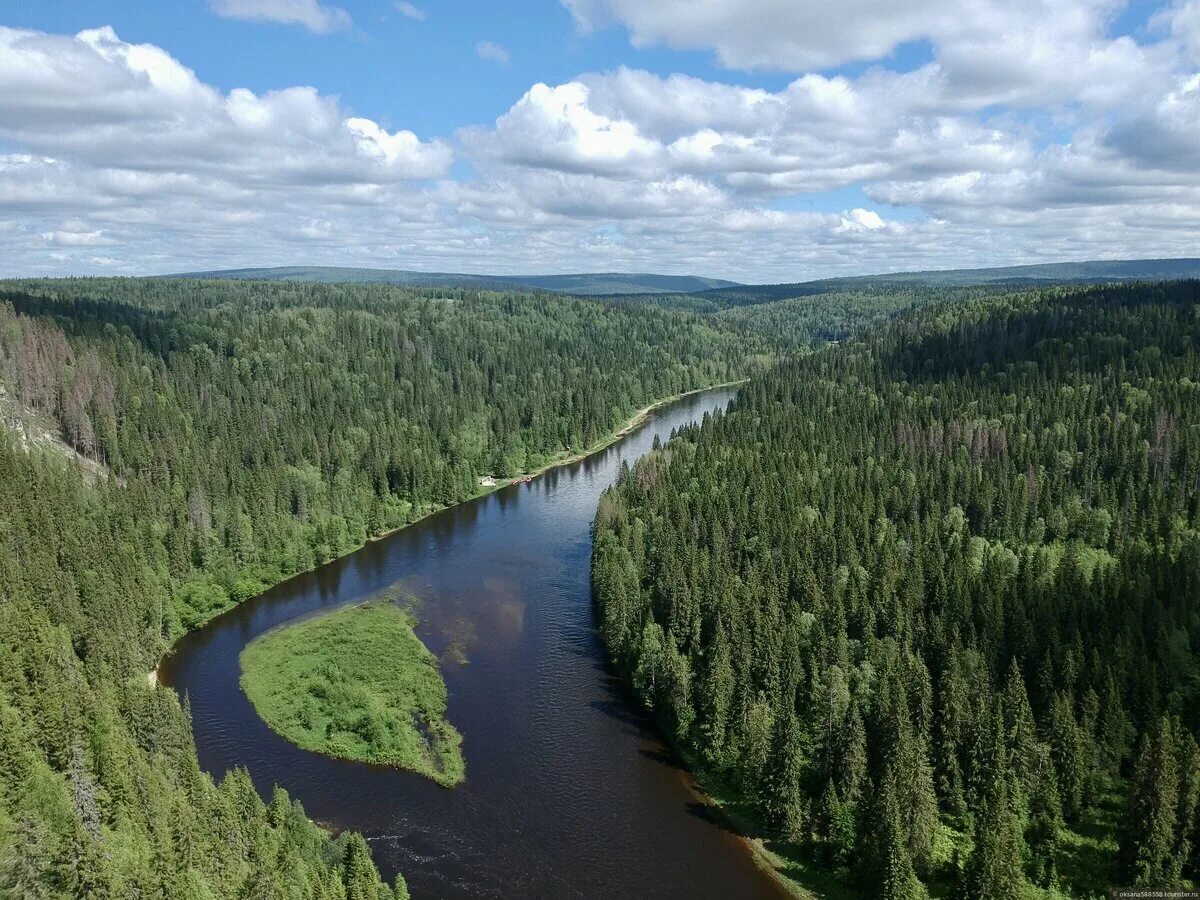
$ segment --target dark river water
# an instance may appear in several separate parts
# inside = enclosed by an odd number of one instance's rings
[[[597,638],[589,577],[590,528],[600,493],[614,480],[623,459],[631,462],[650,448],[653,439],[728,403],[735,391],[717,390],[689,397],[655,412],[645,426],[593,457],[432,516],[328,566],[280,585],[183,639],[159,672],[164,682],[189,695],[200,762],[211,773],[245,765],[261,792],[279,783],[303,803],[311,818],[335,828],[364,832],[386,877],[402,871],[415,898],[723,898],[780,896],[772,881],[758,870],[745,847],[697,801],[678,762],[616,682]],[[239,688],[239,654],[250,640],[281,623],[389,591],[412,593],[418,599],[419,635],[441,660],[449,694],[448,717],[463,735],[468,779],[452,791],[412,773],[326,758],[291,746],[264,726]]]

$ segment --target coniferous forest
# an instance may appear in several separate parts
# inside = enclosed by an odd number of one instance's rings
[[[402,880],[383,885],[361,836],[329,837],[281,790],[264,804],[244,770],[213,779],[198,766],[185,706],[146,676],[176,636],[274,583],[352,550],[368,538],[477,492],[481,473],[515,474],[596,442],[653,399],[737,377],[764,361],[763,345],[686,315],[542,296],[368,286],[118,280],[4,282],[0,294],[0,897],[337,898],[375,900],[408,896]]]
[[[341,284],[102,279],[2,282],[0,298],[0,897],[387,898],[408,896],[403,879],[384,884],[362,837],[320,830],[282,789],[263,800],[244,769],[210,776],[198,767],[186,703],[146,675],[177,637],[277,582],[352,551],[368,539],[480,492],[480,475],[515,476],[596,444],[655,399],[752,375],[731,410],[686,430],[637,464],[604,496],[596,517],[593,574],[601,634],[620,670],[737,824],[760,835],[785,876],[833,896],[990,898],[1093,897],[1111,885],[1190,886],[1200,879],[1200,301],[1196,282],[1102,287],[885,289],[801,297],[697,313],[539,294]]]
[[[1200,285],[1185,283],[1050,289],[917,308],[852,340],[794,359],[750,381],[729,412],[706,418],[636,464],[602,500],[595,523],[593,579],[604,639],[622,673],[728,811],[761,835],[784,876],[843,895],[897,900],[934,895],[958,898],[1093,897],[1116,885],[1184,888],[1200,879]]]

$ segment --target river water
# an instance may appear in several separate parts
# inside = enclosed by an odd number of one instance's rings
[[[199,760],[213,774],[244,765],[262,793],[282,784],[319,823],[364,832],[385,875],[403,872],[415,898],[728,898],[781,896],[779,888],[755,866],[746,847],[697,801],[677,760],[614,679],[597,636],[589,577],[590,527],[601,491],[614,481],[622,461],[632,462],[674,429],[728,403],[736,391],[721,389],[691,396],[654,412],[644,426],[595,456],[434,515],[325,567],[282,584],[185,637],[159,670],[162,680],[190,698]],[[387,592],[406,592],[417,597],[418,635],[441,660],[449,695],[448,717],[463,735],[468,779],[451,791],[413,773],[322,757],[287,744],[263,724],[238,687],[240,651],[256,636],[284,622]]]

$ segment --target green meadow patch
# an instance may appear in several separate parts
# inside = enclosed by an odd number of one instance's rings
[[[465,774],[460,735],[446,719],[446,688],[435,658],[414,633],[415,620],[410,612],[390,601],[379,601],[344,609],[266,633],[246,647],[241,656],[243,690],[267,725],[298,747],[335,757],[394,766],[416,771],[448,787],[463,781]]]

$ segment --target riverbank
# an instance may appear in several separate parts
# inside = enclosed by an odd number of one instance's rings
[[[691,396],[711,391],[735,387],[747,383],[749,378],[710,385],[676,394],[656,401],[636,411],[619,430],[612,432],[604,438],[581,451],[564,451],[542,465],[507,478],[498,479],[493,485],[481,485],[475,493],[451,504],[439,505],[429,509],[405,524],[368,537],[367,543],[382,540],[445,510],[480,498],[525,479],[535,479],[554,469],[574,464],[608,448],[643,425],[654,411]]]
[[[799,853],[778,848],[778,842],[763,837],[764,827],[754,813],[741,807],[733,791],[729,790],[693,756],[670,742],[683,763],[687,787],[698,801],[711,810],[736,834],[757,866],[768,875],[784,891],[796,900],[860,900],[860,895],[844,884],[842,873],[816,865]]]
[[[655,410],[691,396],[709,391],[735,387],[746,383],[750,379],[744,378],[685,391],[656,401],[634,412],[622,427],[582,451],[566,451],[535,469],[526,471],[517,477],[535,479],[553,469],[576,463],[611,446],[641,426]],[[367,537],[364,542],[353,547],[334,559],[320,564],[325,565],[356,552],[369,543],[382,540],[445,510],[480,498],[508,486],[513,479],[505,479],[492,486],[481,486],[473,493],[453,503],[434,506],[401,525]],[[210,611],[205,617],[180,634],[176,635],[153,669],[146,675],[149,688],[155,688],[159,682],[158,671],[163,660],[173,652],[176,644],[185,635],[201,629],[220,616],[237,607],[239,603],[233,602]],[[315,569],[295,572],[277,581],[264,585],[264,592]]]
[[[578,462],[596,453],[603,451],[644,424],[652,412],[662,407],[676,402],[690,396],[710,391],[735,387],[747,383],[749,379],[741,379],[732,381],[716,384],[680,393],[657,401],[635,412],[623,427],[600,441],[581,451],[555,459],[537,469],[523,474],[535,478],[552,469]]]

